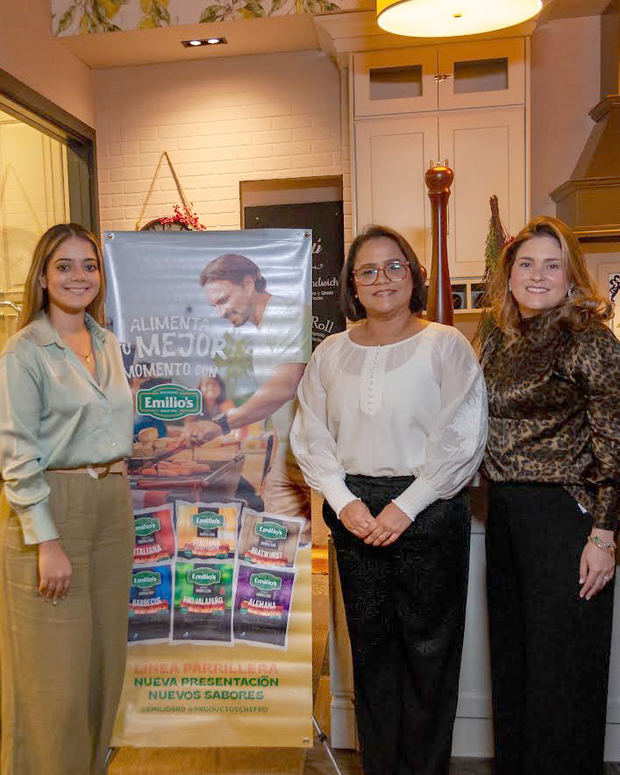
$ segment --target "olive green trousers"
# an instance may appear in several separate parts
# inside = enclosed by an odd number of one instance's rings
[[[51,489],[50,504],[62,545],[74,569],[68,596],[55,605],[38,595],[38,546],[24,544],[18,518],[0,492],[0,664],[2,741],[0,751],[0,775],[102,775],[123,680],[126,652],[129,583],[133,549],[133,525],[130,490],[125,475],[112,474],[97,481],[87,474],[46,473]]]

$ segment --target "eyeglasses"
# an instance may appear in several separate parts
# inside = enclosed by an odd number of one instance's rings
[[[397,260],[393,260],[385,263],[381,266],[370,264],[365,265],[353,270],[353,274],[358,284],[362,286],[370,286],[376,284],[379,276],[379,272],[382,272],[387,280],[393,282],[400,282],[404,280],[410,267],[408,262]]]

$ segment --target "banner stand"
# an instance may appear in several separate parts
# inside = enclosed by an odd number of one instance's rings
[[[226,749],[276,747],[299,759],[292,749],[312,748],[312,590],[309,491],[293,461],[288,439],[294,412],[294,392],[283,393],[281,385],[299,380],[311,351],[312,232],[299,229],[269,229],[231,232],[106,232],[103,239],[108,281],[108,324],[120,340],[125,368],[135,399],[134,450],[129,465],[135,528],[134,564],[130,591],[127,666],[112,745],[125,748],[213,748],[221,759]]]

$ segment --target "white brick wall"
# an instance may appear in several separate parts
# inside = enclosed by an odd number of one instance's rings
[[[350,187],[348,129],[341,119],[347,112],[341,108],[340,74],[335,64],[318,51],[301,53],[223,58],[205,61],[101,70],[94,73],[97,119],[98,161],[101,221],[102,229],[134,229],[161,151],[168,151],[187,195],[203,223],[211,229],[235,229],[240,227],[239,181],[345,174],[345,228],[350,214]],[[158,178],[143,223],[157,216],[172,214],[172,206],[179,201],[167,166]]]

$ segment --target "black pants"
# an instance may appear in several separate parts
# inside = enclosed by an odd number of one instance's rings
[[[589,601],[578,598],[579,559],[593,521],[583,514],[572,497],[560,485],[491,484],[487,533],[487,568],[497,775],[602,775],[603,755],[614,585],[610,585]]]
[[[357,722],[365,775],[447,775],[456,707],[466,599],[470,530],[469,510],[466,495],[461,494],[450,500],[436,502],[423,511],[391,547],[368,547],[343,526],[326,502],[323,517],[333,533],[352,648]],[[374,517],[413,480],[405,477],[387,478],[347,476],[346,481],[351,491],[367,505]]]

